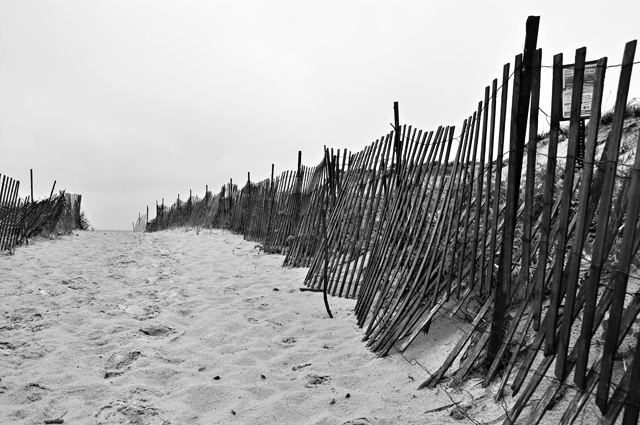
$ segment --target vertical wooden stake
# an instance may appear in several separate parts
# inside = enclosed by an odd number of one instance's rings
[[[565,292],[567,270],[564,270],[566,245],[567,247],[569,218],[571,211],[571,204],[573,196],[572,188],[574,177],[575,153],[578,140],[578,133],[584,76],[584,67],[586,55],[586,48],[576,49],[574,71],[573,92],[572,96],[570,130],[564,174],[560,208],[557,219],[558,226],[556,235],[555,252],[555,258],[553,266],[553,276],[548,311],[548,318],[545,348],[545,356],[556,352],[557,348],[556,325],[559,315],[560,304]],[[564,363],[556,363],[556,374],[557,378],[563,378]],[[564,362],[564,352],[558,357]]]
[[[55,179],[51,190],[51,191],[49,199],[51,199],[53,195],[55,189],[56,183],[57,182]]]
[[[401,161],[402,148],[400,136],[399,108],[397,100],[394,104],[394,150],[396,162],[396,174],[397,178],[396,183],[399,188],[401,182],[400,175],[402,166]]]
[[[523,222],[521,268],[519,279],[521,279],[518,299],[523,299],[529,296],[530,290],[530,275],[532,226],[533,226],[533,210],[537,147],[540,83],[542,50],[538,49],[535,53],[533,67],[533,72],[531,92],[531,106],[529,128],[529,140],[527,148],[527,162],[525,184],[525,191],[524,195],[525,205],[523,213]]]
[[[327,312],[330,318],[333,318],[328,302],[327,292],[328,280],[328,266],[329,260],[328,243],[327,228],[326,221],[327,209],[328,197],[325,197],[325,204],[323,208],[322,217],[322,224],[324,244],[324,258],[323,281],[323,299],[325,306]]]
[[[30,176],[31,192],[31,202],[34,202],[33,185],[33,171],[34,170],[30,169]]]
[[[602,197],[602,205],[599,214],[603,216],[602,223],[608,223],[609,209],[608,203],[614,188],[615,175],[624,119],[624,112],[626,107],[634,58],[637,43],[634,39],[625,46],[613,120],[611,134],[612,149],[609,153]],[[626,280],[624,276],[620,276],[616,281],[609,319],[609,324],[605,338],[603,354],[603,361],[598,380],[596,396],[596,403],[603,413],[606,410],[613,367],[614,357],[617,346],[617,339],[626,290]],[[604,264],[607,254],[600,247],[594,245],[593,262],[598,261],[597,268],[593,263],[590,268],[588,285],[597,285],[601,271],[600,264]],[[597,234],[606,232],[606,226],[600,226],[600,215],[596,236],[605,236]],[[625,233],[628,228],[625,224]]]
[[[536,49],[539,23],[539,17],[531,16],[527,19],[525,45],[523,63],[523,70],[516,66],[515,73],[522,73],[522,83],[520,87],[514,82],[514,100],[512,122],[508,175],[507,196],[503,234],[502,246],[498,271],[498,286],[496,290],[495,306],[492,321],[492,329],[488,349],[488,359],[493,361],[502,343],[506,309],[510,299],[511,273],[513,241],[516,225],[516,218],[518,206],[519,188],[521,175],[531,87],[533,56]]]

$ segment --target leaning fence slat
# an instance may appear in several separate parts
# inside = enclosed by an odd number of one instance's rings
[[[410,292],[404,295],[402,302],[398,308],[394,303],[394,310],[402,313],[396,314],[388,329],[385,329],[385,335],[377,340],[372,346],[373,350],[382,349],[381,354],[386,354],[392,345],[400,336],[404,331],[404,329],[415,315],[418,307],[417,300],[424,299],[428,289],[428,285],[422,285],[422,290],[415,284],[422,281],[429,282],[435,282],[432,278],[432,273],[434,261],[437,254],[437,248],[435,248],[434,239],[441,231],[442,227],[444,212],[441,211],[437,222],[433,224],[433,228],[430,224],[431,218],[427,219],[427,226],[420,226],[425,236],[429,234],[428,229],[434,229],[431,233],[427,247],[420,266],[416,270],[417,274],[415,278],[411,278],[413,283],[410,288]],[[444,148],[446,147],[448,155],[451,147],[453,130],[448,128],[442,134],[442,140],[438,163],[441,162]],[[426,204],[427,212],[433,204],[435,208],[440,202],[444,186],[445,185],[441,185],[435,198],[429,197],[428,204]],[[383,330],[380,325],[377,332],[371,337],[375,338]],[[386,316],[389,318],[392,311],[390,309]],[[444,144],[448,132],[449,140]],[[435,169],[435,176],[438,176],[438,169]],[[426,238],[421,240],[421,246],[426,240]],[[437,288],[437,282],[432,286],[432,288]],[[418,264],[416,261],[412,267]],[[427,272],[423,272],[426,266]],[[410,270],[409,276],[413,276]],[[428,259],[430,264],[426,265]],[[401,301],[396,297],[397,302]],[[434,194],[435,190],[430,192]]]
[[[460,290],[464,285],[462,282],[462,273],[465,263],[466,254],[469,232],[471,210],[473,202],[473,186],[475,182],[476,159],[480,130],[480,123],[483,113],[483,102],[478,102],[478,109],[474,120],[475,126],[475,132],[473,136],[473,145],[470,158],[471,160],[467,162],[467,167],[471,168],[469,179],[467,185],[467,197],[465,217],[461,233],[463,237],[460,249],[460,255],[458,263],[458,278],[460,281],[458,288],[457,298],[460,298]],[[471,271],[475,272],[475,258],[476,254],[474,249],[470,254]],[[474,283],[474,275],[471,273],[470,280],[467,286],[472,287]],[[477,207],[476,211],[478,211],[481,204],[480,197],[476,197],[476,203]],[[438,295],[435,292],[433,299]]]
[[[587,219],[589,215],[588,207],[593,177],[593,170],[599,124],[605,73],[607,60],[605,58],[598,61],[594,85],[593,99],[591,106],[591,116],[589,122],[589,131],[585,149],[581,186],[578,201],[577,226],[568,264],[569,272],[566,285],[566,298],[560,336],[558,343],[558,355],[556,363],[556,376],[563,380],[565,376],[564,365],[568,348],[571,329],[573,323],[570,319],[573,315],[573,310],[579,276],[581,258],[589,223]],[[587,311],[583,316],[583,320],[590,329],[592,325],[592,316],[587,318]],[[587,351],[583,354],[585,361],[588,356],[588,347],[580,346]],[[582,354],[578,358],[583,359]]]
[[[494,330],[489,340],[488,354],[490,359],[494,358],[502,342],[502,332],[507,309],[511,295],[511,273],[513,242],[515,234],[516,220],[516,213],[519,195],[524,143],[524,137],[520,141],[520,133],[525,134],[518,128],[521,123],[517,116],[520,109],[519,102],[523,102],[521,90],[524,84],[521,70],[522,66],[522,55],[517,55],[515,62],[514,86],[512,96],[512,107],[507,179],[506,201],[504,221],[502,232],[502,240],[498,264],[495,289],[496,293],[494,309],[492,314],[491,325]]]
[[[393,280],[389,279],[389,275],[392,271],[392,264],[389,262],[382,262],[383,267],[379,272],[369,277],[369,280],[377,286],[377,282],[381,282],[380,294],[378,301],[370,312],[372,317],[368,327],[365,333],[365,338],[369,338],[369,345],[373,344],[379,334],[384,328],[392,313],[395,310],[400,299],[392,296],[397,292],[401,294],[405,292],[409,287],[411,280],[407,279],[400,285],[396,285],[395,289],[390,293],[388,289],[393,284]],[[425,180],[429,182],[434,169],[434,165],[435,161],[431,161],[431,157],[437,150],[441,159],[446,145],[442,143],[444,132],[439,128],[431,148],[428,161],[429,165]],[[394,250],[396,242],[394,239],[393,227],[388,227],[384,237],[385,242],[382,246],[381,254],[394,256],[400,250]],[[418,205],[424,205],[427,212],[430,208],[431,200],[435,191],[427,191],[428,183],[424,186],[423,187]],[[395,218],[400,214],[401,207],[397,204],[392,210],[389,221],[392,223],[402,221]],[[425,221],[430,215],[426,212],[421,216],[421,221],[417,228],[420,229],[425,229]],[[378,318],[378,314],[387,296],[390,296],[389,304],[382,313],[382,318]],[[426,192],[430,192],[425,204],[423,202]],[[411,276],[415,261],[409,270],[408,275]]]
[[[409,187],[411,191],[417,191],[418,187],[416,179],[422,169],[411,166],[415,159],[415,153],[412,157],[411,162],[407,163],[405,168],[406,172],[400,190],[404,191]],[[398,231],[399,234],[410,234],[411,230],[415,228],[415,215],[410,215],[404,219],[401,217],[395,218],[391,218],[391,222],[398,223],[402,226]],[[406,243],[402,251],[396,250],[390,254],[391,256],[387,263],[392,265],[402,261],[406,254],[409,243]],[[414,196],[407,194],[407,196],[397,197],[404,202],[400,205],[396,204],[394,208],[396,214],[402,211],[409,211],[409,203]],[[399,269],[392,270],[388,268],[383,273],[382,281],[390,284],[396,280]],[[423,162],[424,156],[428,150],[426,145],[418,139],[417,143],[415,143],[415,147],[419,147],[419,162]],[[377,310],[380,304],[378,303],[374,309],[373,316],[377,316]],[[380,291],[387,293],[386,289]]]
[[[510,64],[508,63],[503,66],[503,74],[501,90],[502,90],[501,101],[501,107],[498,132],[498,148],[495,167],[496,171],[495,180],[495,186],[493,194],[493,202],[491,224],[492,229],[488,255],[487,256],[487,263],[485,292],[490,294],[495,268],[495,262],[497,235],[497,230],[496,225],[498,221],[498,215],[500,204],[500,196],[502,184],[502,179],[503,157],[506,124],[508,97],[508,93],[510,74]]]
[[[568,239],[567,231],[572,199],[574,193],[572,189],[575,167],[575,155],[578,144],[579,131],[586,53],[586,48],[576,49],[571,109],[570,131],[567,152],[560,209],[557,221],[559,225],[555,247],[555,255],[551,295],[548,310],[549,320],[545,342],[545,356],[555,353],[557,349],[556,332],[556,324],[558,317],[558,312],[564,292],[563,272],[565,263],[565,253]],[[556,375],[561,379],[563,365],[557,363]]]
[[[635,51],[637,42],[635,40],[626,44],[623,57],[615,109],[612,124],[610,137],[612,146],[609,152],[609,160],[606,165],[607,170],[603,191],[603,205],[608,206],[605,200],[613,189],[620,143],[624,121],[624,116],[628,95]],[[618,330],[620,322],[621,308],[623,304],[626,287],[626,279],[620,274],[614,287],[614,297],[609,317],[609,327],[606,335],[603,356],[603,361],[596,393],[596,403],[603,412],[606,408],[607,402]],[[635,225],[627,225],[624,233],[629,233],[631,238],[626,242],[631,243],[635,229]],[[589,284],[592,284],[591,277],[591,271],[595,275],[600,275],[600,265],[595,265],[596,270],[590,269]],[[607,257],[598,257],[594,247],[593,261],[605,260]],[[636,192],[631,195],[636,201],[629,203],[637,206],[638,192],[636,186]],[[607,214],[609,208],[601,208],[601,213]],[[637,211],[633,217],[637,217]]]
[[[370,250],[370,243],[374,230],[376,218],[379,208],[381,197],[381,192],[379,192],[379,186],[380,179],[379,174],[380,170],[384,170],[384,166],[380,166],[383,157],[378,157],[372,165],[371,179],[370,184],[370,192],[368,197],[368,201],[365,207],[364,237],[360,239],[359,247],[355,247],[360,254],[356,260],[354,266],[354,270],[351,276],[348,284],[347,291],[349,297],[356,297],[355,290],[361,281],[363,269]],[[357,275],[356,286],[352,291],[352,285]]]
[[[366,206],[371,196],[371,190],[373,186],[372,182],[366,181],[361,184],[359,193],[356,197],[357,202],[354,208],[354,218],[353,227],[351,231],[352,235],[349,242],[347,240],[348,246],[343,255],[343,259],[338,270],[336,278],[341,280],[341,284],[338,296],[342,297],[344,288],[348,278],[350,268],[358,257],[360,252],[356,253],[356,247],[361,239],[361,231],[363,224],[368,221],[365,215],[367,210]],[[374,168],[379,158],[380,149],[376,149],[372,156],[371,163],[367,168]],[[365,179],[368,173],[364,173],[363,180]],[[343,270],[345,263],[347,267]]]
[[[553,74],[551,108],[551,116],[547,157],[547,167],[544,188],[544,202],[541,225],[541,236],[538,259],[538,263],[533,291],[533,304],[534,308],[533,329],[537,331],[539,329],[542,311],[543,296],[546,273],[546,263],[549,251],[551,223],[551,210],[553,202],[555,183],[556,159],[560,128],[560,119],[562,111],[563,61],[563,54],[556,54],[553,59]]]
[[[492,294],[487,300],[482,307],[471,324],[471,328],[466,332],[464,336],[459,339],[456,345],[450,353],[447,358],[436,372],[427,380],[421,384],[419,388],[427,387],[432,388],[440,381],[449,368],[453,363],[466,344],[477,329],[494,301]]]
[[[530,282],[531,242],[532,235],[535,176],[535,170],[537,158],[538,121],[539,109],[540,81],[542,54],[541,48],[534,53],[531,92],[531,110],[529,120],[529,138],[527,146],[527,160],[524,196],[525,205],[523,214],[522,243],[522,258],[519,278],[522,282],[521,287],[521,293],[518,299],[524,299],[529,296]]]
[[[376,227],[376,222],[378,214],[384,214],[388,198],[385,194],[386,190],[386,165],[389,158],[391,143],[388,135],[383,148],[383,154],[378,163],[374,164],[372,175],[375,186],[373,193],[375,200],[371,204],[368,221],[368,230],[366,236],[364,248],[357,274],[357,287],[362,289],[359,294],[355,309],[355,313],[358,320],[358,325],[361,326],[359,312],[359,307],[363,305],[361,301],[366,300],[375,295],[372,288],[366,288],[366,284],[365,265],[374,264],[372,260],[376,251],[379,241],[379,234],[381,231],[381,223]],[[371,269],[371,267],[366,268]]]
[[[449,291],[456,290],[462,279],[458,279],[452,287],[451,280],[442,279],[445,252],[447,248],[447,236],[443,237],[443,232],[448,235],[450,234],[452,220],[450,208],[454,207],[456,200],[461,200],[462,196],[454,197],[456,193],[462,188],[462,164],[460,160],[471,147],[470,138],[473,131],[464,123],[462,136],[463,142],[458,148],[451,178],[447,181],[444,202],[437,201],[437,204],[441,204],[441,210],[432,232],[425,232],[425,241],[429,241],[422,260],[416,282],[432,282],[431,285],[414,286],[414,291],[406,297],[403,305],[399,310],[405,318],[397,317],[393,323],[385,338],[383,352],[388,351],[397,339],[406,338],[399,351],[404,351],[413,341],[421,329],[428,327],[433,316],[449,297]],[[449,153],[453,135],[453,128],[449,135],[447,151]],[[431,303],[421,303],[431,291]],[[445,290],[444,294],[437,300],[439,291]],[[463,271],[463,277],[468,272],[469,266]],[[437,269],[433,270],[436,263],[438,265]],[[422,314],[429,312],[425,318]]]
[[[407,301],[412,299],[417,288],[416,283],[423,279],[427,282],[434,282],[433,287],[435,292],[439,285],[439,279],[434,276],[433,266],[434,262],[430,261],[425,277],[421,277],[422,273],[421,268],[418,269],[417,276],[413,277],[410,270],[405,279],[412,287],[410,292],[404,296],[403,304],[399,308],[400,296],[395,297],[396,301],[391,309],[387,309],[387,318],[395,309],[397,312],[383,338],[379,339],[378,347],[383,347],[381,353],[386,354],[395,341],[403,337],[405,325],[397,327],[398,319],[404,316],[410,317],[415,316],[412,307],[407,311]],[[427,216],[427,219],[431,219],[436,213],[436,209],[440,204],[440,212],[438,216],[438,222],[434,224],[431,231],[435,234],[440,235],[442,231],[442,217],[446,216],[445,209],[448,204],[445,196],[445,201],[442,203],[442,197],[445,186],[445,176],[447,167],[441,167],[439,164],[434,171],[433,179],[433,184],[436,185],[439,179],[440,184],[436,192],[435,187],[430,192],[437,193],[433,201],[429,198],[423,219]],[[440,149],[437,163],[442,164],[443,152],[445,157],[449,156],[452,145],[454,127],[447,127],[441,135],[441,144],[444,149]],[[429,224],[426,226],[421,226],[422,233],[426,236],[429,232]],[[424,259],[430,258],[432,260],[434,254],[429,253],[428,247]],[[432,204],[433,206],[433,212],[429,213]],[[427,239],[421,239],[421,246],[425,240]],[[421,253],[415,256],[416,261]],[[411,268],[418,264],[415,261]],[[418,298],[424,298],[424,295],[419,295]],[[441,173],[439,178],[438,176],[441,168]],[[425,184],[424,189],[429,187]]]
[[[370,263],[372,264],[363,279],[363,283],[367,291],[367,296],[364,300],[365,302],[355,306],[359,323],[361,326],[368,313],[370,314],[376,293],[379,291],[379,286],[385,283],[383,276],[390,272],[391,264],[387,261],[381,261],[381,257],[386,255],[390,249],[391,239],[388,235],[392,234],[390,226],[396,223],[395,217],[398,211],[394,204],[392,208],[386,207],[391,200],[390,196],[386,196],[385,202],[387,205],[383,206],[380,219],[381,223],[388,222],[392,224],[383,229],[381,224],[379,234],[380,238],[377,239],[371,254],[373,259]],[[432,144],[430,151],[430,157],[434,149],[436,144]],[[374,308],[373,316],[375,317],[378,306]],[[364,332],[366,338],[370,329]],[[390,217],[389,221],[386,217]]]
[[[471,261],[470,282],[469,287],[474,288],[476,284],[476,258],[478,251],[478,243],[480,228],[480,218],[482,207],[482,198],[484,179],[487,135],[489,98],[490,92],[490,88],[488,85],[485,90],[484,109],[482,132],[481,149],[479,162],[474,160],[474,166],[477,162],[479,166],[475,198],[476,200],[475,205],[474,224],[472,240],[471,255]],[[484,248],[480,252],[480,257],[484,260]],[[479,275],[483,275],[482,270]],[[481,289],[481,281],[479,287]]]
[[[489,129],[489,134],[488,159],[486,167],[486,187],[485,192],[486,196],[483,214],[481,242],[479,246],[484,247],[480,257],[478,291],[479,296],[482,296],[485,289],[485,281],[486,279],[485,270],[487,262],[487,255],[484,253],[489,251],[486,248],[489,241],[489,217],[491,201],[492,165],[495,135],[496,112],[497,94],[497,78],[492,81],[491,96],[491,107]]]
[[[473,143],[473,137],[477,116],[477,112],[475,112],[469,119],[469,124],[470,128],[465,137],[467,149],[461,167],[461,176],[460,185],[458,189],[459,196],[457,196],[459,204],[455,209],[456,212],[455,217],[450,217],[455,219],[454,230],[459,230],[463,218],[465,201],[467,193],[468,187],[467,181],[468,175],[467,169],[469,164]],[[459,238],[464,236],[465,231],[455,231],[452,246],[451,257],[449,267],[449,278],[452,282],[455,275],[459,282],[457,286],[455,297],[459,298],[462,278],[460,275],[460,270],[455,266],[463,262],[456,255],[458,252],[463,253],[460,249],[462,242]],[[455,273],[456,268],[458,271],[457,276]]]

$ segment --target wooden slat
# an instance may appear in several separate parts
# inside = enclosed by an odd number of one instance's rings
[[[515,63],[514,85],[512,99],[512,106],[510,140],[508,167],[505,218],[502,236],[502,241],[497,270],[495,303],[492,315],[491,325],[494,330],[489,340],[488,355],[491,362],[495,357],[502,342],[502,333],[507,307],[510,299],[511,273],[513,242],[516,223],[516,213],[518,200],[523,150],[524,138],[520,144],[518,127],[519,121],[517,117],[519,109],[519,102],[525,101],[521,97],[521,86],[523,82],[521,77],[522,55],[517,55]]]
[[[483,102],[478,102],[478,109],[474,119],[475,127],[475,132],[473,138],[473,145],[469,162],[467,160],[467,167],[471,167],[468,183],[466,184],[467,198],[465,216],[462,227],[462,243],[460,249],[460,259],[458,263],[458,278],[461,282],[458,286],[458,292],[457,297],[459,297],[460,288],[464,286],[462,282],[462,272],[465,265],[465,260],[469,233],[471,211],[473,203],[473,185],[475,181],[476,161],[478,142],[479,144],[480,124],[483,114]],[[471,270],[475,273],[475,250],[470,253]],[[471,274],[467,287],[473,287],[474,274]],[[480,204],[480,198],[477,198],[476,206],[476,210],[479,211]],[[473,235],[477,238],[477,233]],[[484,94],[487,95],[487,90]],[[433,300],[436,300],[434,295]]]
[[[573,194],[573,185],[575,166],[575,155],[578,144],[584,73],[586,54],[586,48],[576,49],[572,94],[570,130],[567,152],[560,209],[557,219],[558,230],[555,248],[554,270],[548,312],[549,321],[545,341],[545,356],[556,352],[556,324],[563,292],[561,286],[565,261],[565,254],[568,237],[567,230]],[[556,375],[562,378],[562,371],[564,366],[557,363]]]
[[[563,62],[563,54],[556,54],[553,60],[553,72],[551,112],[546,175],[544,186],[544,203],[542,214],[540,247],[533,291],[533,304],[534,310],[533,329],[538,331],[540,325],[547,260],[549,252],[549,244],[553,241],[550,237],[551,223],[551,210],[553,203],[555,184],[556,160],[558,142],[560,130],[560,120],[562,112]]]
[[[510,73],[510,64],[503,65],[503,71],[501,103],[501,107],[498,134],[498,147],[496,163],[495,187],[493,193],[493,205],[492,210],[493,212],[491,222],[492,231],[487,258],[487,263],[485,292],[489,293],[491,289],[495,267],[495,260],[497,236],[497,232],[496,225],[498,221],[498,213],[500,209],[500,197],[502,182],[503,154],[505,135],[508,98],[509,77]]]
[[[591,107],[591,117],[589,121],[589,129],[583,164],[582,179],[578,200],[577,227],[573,241],[567,268],[568,270],[566,297],[560,335],[558,343],[558,355],[556,365],[556,375],[560,380],[565,380],[565,364],[569,346],[569,340],[571,332],[573,312],[580,270],[582,252],[585,242],[589,224],[589,199],[591,191],[597,139],[606,66],[606,58],[598,60],[598,66],[595,78],[594,92]],[[591,329],[591,322],[583,316],[583,324],[586,319]],[[581,348],[586,349],[585,360],[588,355],[588,348],[584,347]]]
[[[607,199],[613,191],[620,141],[622,137],[625,110],[627,101],[634,56],[637,42],[635,40],[626,44],[622,62],[615,109],[611,128],[609,158],[607,163],[601,205],[608,205]],[[604,411],[606,407],[613,364],[617,334],[620,324],[621,307],[624,301],[624,293],[626,289],[626,279],[621,277],[616,282],[605,342],[603,354],[603,361],[596,393],[596,404]],[[602,264],[607,257],[599,255],[602,251],[596,251],[596,243],[594,243],[593,260],[590,270],[588,285],[595,285],[598,281],[592,281],[592,275],[599,277]],[[600,214],[607,216],[609,208],[600,208]],[[599,216],[599,224],[596,235],[597,239],[601,221]],[[632,195],[637,200],[637,191]],[[628,226],[633,229],[636,226]]]
[[[437,287],[437,283],[434,278],[433,266],[437,263],[438,249],[438,240],[448,216],[445,209],[441,208],[440,213],[430,230],[422,232],[426,237],[422,239],[421,245],[428,241],[424,249],[421,249],[422,259],[414,274],[410,272],[408,276],[415,276],[410,292],[404,296],[402,303],[396,310],[401,313],[395,316],[394,320],[385,331],[385,336],[376,343],[376,347],[382,347],[382,353],[388,352],[395,341],[400,338],[409,323],[421,313],[417,313],[420,306],[420,300],[424,299],[430,287],[433,292]],[[445,203],[440,200],[445,185],[441,185],[438,191],[437,199],[433,202],[433,206],[440,205],[446,207],[448,204],[445,197]],[[451,147],[453,131],[450,131],[447,143],[447,153]],[[415,336],[411,336],[403,343],[402,352]],[[419,282],[435,282],[431,285],[418,285]],[[412,270],[418,263],[414,262]],[[434,292],[433,297],[438,296]]]
[[[480,246],[484,248],[480,260],[478,290],[479,296],[482,296],[485,286],[486,277],[485,272],[486,265],[488,258],[484,253],[489,251],[486,249],[489,239],[488,237],[492,229],[489,228],[489,216],[491,201],[492,165],[493,152],[494,148],[495,133],[497,93],[497,78],[492,81],[491,102],[491,107],[489,129],[488,161],[486,167],[486,186],[485,193],[486,195],[484,213],[483,211],[482,232]]]
[[[382,327],[391,316],[392,312],[396,310],[403,311],[407,300],[411,298],[411,294],[416,290],[415,285],[409,286],[411,282],[407,279],[403,284],[403,288],[400,292],[402,295],[407,289],[411,292],[404,296],[404,300],[400,307],[397,307],[401,298],[397,298],[391,303],[387,313],[383,317],[383,321],[374,322],[373,318],[376,316],[382,305],[386,291],[381,291],[381,296],[378,301],[372,312],[372,319],[365,333],[365,338],[369,338],[374,350],[379,345],[373,345],[373,342],[382,330]],[[429,181],[434,170],[434,162],[438,168],[447,145],[443,141],[446,134],[447,130],[438,132],[434,143],[434,147],[438,146],[439,160],[430,163],[429,170],[425,179]],[[433,202],[433,196],[436,191],[428,190],[428,185],[422,186],[422,193],[419,205],[425,205],[428,212]],[[421,215],[421,221],[417,228],[422,230],[422,234],[426,235],[425,229],[429,228],[429,225],[425,226],[425,222],[431,216],[427,213]],[[389,286],[392,282],[388,278],[388,274],[383,274],[380,278],[384,281],[388,281]],[[414,261],[407,275],[412,276],[412,271],[417,263]],[[391,228],[385,238],[389,242],[392,238]],[[390,271],[391,267],[390,264],[386,264],[386,270]],[[425,239],[421,238],[420,247],[424,244]],[[422,203],[428,193],[426,203]],[[384,251],[393,250],[390,246]],[[375,323],[377,329],[372,328]],[[395,221],[394,216],[390,220]],[[418,256],[414,258],[417,260]]]
[[[522,237],[522,257],[519,280],[524,282],[521,283],[521,292],[517,297],[519,300],[529,296],[530,278],[531,248],[531,244],[533,220],[533,209],[535,182],[535,171],[537,160],[538,118],[539,112],[540,82],[542,55],[541,48],[535,52],[533,60],[533,66],[531,92],[531,109],[529,121],[529,137],[527,145],[527,159],[526,176],[524,194],[524,210],[522,220],[523,224]]]

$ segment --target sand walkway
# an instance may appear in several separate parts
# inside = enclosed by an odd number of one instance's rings
[[[356,301],[329,298],[335,319],[328,319],[319,293],[299,292],[307,269],[281,268],[282,256],[261,254],[254,244],[222,231],[144,234],[90,231],[52,241],[40,241],[18,249],[14,256],[0,255],[0,423],[36,424],[61,417],[65,424],[369,424],[462,423],[449,416],[450,409],[424,414],[430,410],[452,403],[445,391],[416,391],[417,385],[429,376],[419,365],[409,363],[399,354],[379,359],[365,348],[352,313]],[[431,341],[405,354],[429,368],[438,333],[430,332]],[[500,408],[480,406],[468,412],[480,420],[500,417]],[[453,392],[457,401],[470,402],[472,392]],[[457,340],[453,331],[447,341],[437,341],[438,346],[449,346]]]

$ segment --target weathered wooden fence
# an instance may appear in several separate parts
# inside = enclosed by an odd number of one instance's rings
[[[133,232],[144,232],[146,229],[149,223],[148,222],[148,211],[145,215],[140,214],[137,220],[133,223],[132,224],[133,228]]]
[[[272,168],[272,178],[253,184],[248,177],[245,186],[240,189],[231,181],[227,184],[223,185],[219,193],[214,195],[207,188],[203,199],[190,195],[187,201],[178,200],[169,207],[164,205],[164,201],[156,206],[156,218],[150,221],[146,227],[146,231],[155,231],[175,227],[193,227],[197,230],[206,227],[223,228],[243,235],[248,240],[261,242],[265,251],[287,254],[288,259],[293,252],[296,258],[301,257],[296,262],[310,261],[315,253],[316,240],[320,235],[316,226],[308,220],[309,215],[313,216],[317,205],[323,202],[325,195],[324,185],[325,175],[331,173],[333,181],[339,181],[338,175],[345,172],[344,167],[339,169],[339,159],[324,159],[318,167],[309,167],[302,165],[299,152],[298,169],[284,172],[279,176],[274,177]],[[325,160],[330,161],[334,168],[331,172],[327,171]]]
[[[51,193],[48,199],[34,201],[30,196],[24,201],[18,198],[19,182],[6,176],[2,176],[2,185],[0,191],[0,252],[8,251],[13,252],[16,245],[21,243],[28,244],[28,240],[36,235],[52,236],[66,233],[83,227],[81,211],[81,195],[71,194],[62,191],[58,194]]]
[[[369,347],[384,356],[394,348],[402,353],[438,314],[452,315],[466,309],[466,316],[473,318],[470,331],[459,341],[443,364],[421,387],[432,387],[441,382],[457,359],[460,365],[450,376],[450,386],[458,387],[472,370],[484,370],[484,386],[502,373],[496,397],[501,398],[505,387],[510,381],[512,396],[520,395],[504,422],[515,423],[541,383],[549,384],[526,421],[536,424],[559,395],[569,389],[574,396],[562,420],[565,424],[574,421],[592,390],[597,387],[596,402],[605,416],[605,423],[613,423],[624,405],[627,423],[637,423],[638,393],[632,373],[640,373],[639,350],[619,382],[611,382],[615,358],[627,355],[636,342],[627,337],[640,312],[639,275],[629,293],[627,284],[640,241],[638,206],[640,199],[640,161],[638,136],[632,134],[621,144],[628,91],[636,41],[626,44],[613,121],[605,133],[599,129],[606,58],[597,61],[586,137],[582,129],[581,107],[586,49],[578,49],[573,66],[573,89],[566,155],[558,156],[562,107],[562,54],[554,57],[551,123],[545,173],[537,167],[541,156],[537,146],[541,50],[516,57],[512,91],[509,152],[503,154],[506,131],[510,64],[505,66],[500,91],[495,80],[474,114],[464,121],[453,162],[445,162],[453,148],[453,128],[445,128],[426,134],[405,129],[392,149],[401,153],[390,163],[395,172],[373,171],[388,158],[376,153],[390,151],[374,144],[361,153],[370,175],[345,186],[328,226],[328,274],[323,269],[322,250],[311,264],[305,284],[319,289],[327,275],[330,294],[357,298],[356,315]],[[388,192],[375,186],[389,174]],[[608,324],[601,334],[604,344],[596,336],[606,315]],[[530,132],[525,152],[523,125]],[[508,158],[506,180],[501,174]],[[497,156],[492,155],[497,134]],[[578,148],[584,136],[584,153]],[[500,118],[496,104],[500,95]],[[547,372],[555,362],[554,373]]]
[[[7,176],[0,175],[2,179],[0,190],[0,252],[8,251],[12,252],[17,242],[19,235],[14,225],[19,222],[17,215],[19,202],[18,192],[20,183]]]
[[[547,146],[539,146],[538,127],[543,52],[536,48],[538,19],[529,18],[524,53],[504,66],[501,81],[495,78],[476,110],[464,121],[457,137],[451,125],[427,133],[399,124],[397,104],[395,130],[354,155],[335,155],[325,148],[325,159],[315,168],[302,167],[256,184],[249,180],[241,190],[230,181],[218,194],[176,203],[171,208],[157,206],[157,216],[146,229],[155,230],[182,224],[222,227],[263,243],[265,250],[286,254],[284,265],[309,267],[304,284],[315,290],[325,289],[333,295],[357,299],[355,314],[367,345],[379,355],[405,351],[437,317],[459,315],[469,318],[470,327],[445,360],[419,388],[443,384],[458,388],[471,372],[482,373],[484,387],[497,381],[496,399],[501,399],[508,384],[516,404],[505,414],[504,423],[537,423],[562,393],[569,401],[561,423],[573,423],[595,388],[595,401],[604,416],[604,423],[614,423],[624,407],[624,423],[637,423],[640,404],[640,350],[635,349],[640,332],[635,326],[640,310],[640,279],[636,257],[640,243],[640,141],[639,120],[624,122],[636,42],[628,43],[620,66],[621,72],[611,125],[601,128],[601,104],[608,59],[586,63],[586,48],[577,49],[573,65],[564,65],[562,55],[553,56],[550,128]],[[572,70],[572,91],[563,95],[565,70]],[[569,124],[567,136],[561,126],[564,95]],[[526,405],[533,407],[525,420],[520,417]],[[534,402],[532,397],[537,391],[543,394]],[[626,368],[615,358],[625,358]]]

